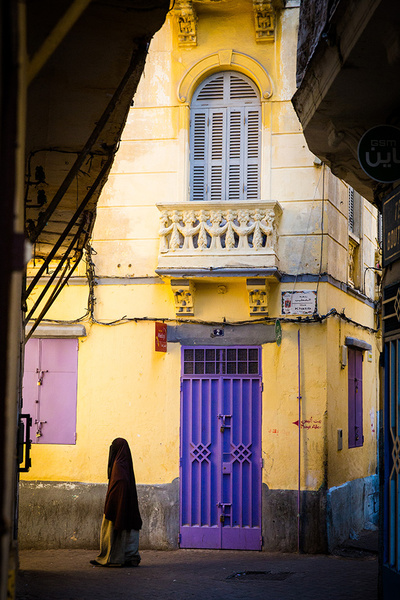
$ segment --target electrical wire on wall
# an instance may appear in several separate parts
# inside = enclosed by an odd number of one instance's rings
[[[110,321],[104,321],[98,320],[95,316],[96,297],[95,290],[97,283],[95,268],[93,257],[96,253],[90,244],[86,244],[85,250],[86,276],[89,290],[88,294],[87,307],[85,314],[75,320],[44,319],[43,322],[62,324],[80,323],[84,321],[101,326],[115,326],[129,323],[150,322],[161,322],[179,324],[189,324],[204,325],[218,327],[230,326],[237,327],[245,325],[264,324],[264,325],[275,324],[276,318],[267,316],[257,319],[249,319],[237,321],[217,320],[205,320],[174,317],[175,318],[159,317],[129,317],[125,315],[117,319]],[[310,324],[323,323],[327,318],[336,317],[347,323],[363,329],[371,333],[376,333],[378,330],[362,324],[350,318],[345,315],[344,309],[340,313],[334,308],[324,315],[317,314],[301,317],[279,317],[280,323],[297,324]]]

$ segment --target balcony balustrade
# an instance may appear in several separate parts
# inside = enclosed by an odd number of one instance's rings
[[[176,269],[231,269],[278,268],[277,246],[278,242],[277,226],[282,210],[278,202],[245,201],[241,202],[204,202],[166,203],[156,205],[160,212],[160,250],[157,271],[163,272]]]

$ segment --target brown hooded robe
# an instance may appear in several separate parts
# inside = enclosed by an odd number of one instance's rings
[[[110,447],[108,469],[109,484],[106,496],[104,512],[106,519],[112,521],[115,531],[121,531],[140,530],[142,526],[142,521],[139,510],[138,500],[135,479],[131,454],[129,446],[126,440],[122,438],[116,438],[112,443]]]

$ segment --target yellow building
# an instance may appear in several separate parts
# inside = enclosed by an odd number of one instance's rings
[[[298,1],[231,0],[176,1],[164,26],[152,41],[144,73],[134,99],[111,174],[100,199],[92,241],[83,264],[27,343],[24,385],[24,411],[33,415],[32,467],[21,484],[20,542],[22,547],[96,547],[105,489],[108,448],[114,437],[125,437],[131,445],[144,525],[140,544],[155,548],[190,547],[325,551],[361,528],[377,526],[377,434],[379,338],[375,307],[379,256],[377,211],[309,152],[291,102],[295,84]],[[76,187],[86,185],[84,167]],[[41,259],[31,265],[30,277]]]

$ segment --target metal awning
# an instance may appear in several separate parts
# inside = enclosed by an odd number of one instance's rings
[[[33,256],[40,267],[34,280],[30,282],[25,295],[26,300],[52,261],[58,261],[58,266],[51,280],[53,301],[75,269],[93,229],[98,198],[110,171],[133,96],[144,68],[148,47],[152,37],[164,22],[169,6],[169,0],[59,0],[53,3],[46,0],[30,0],[26,5],[26,29],[27,51],[29,57],[26,77],[27,103],[25,188],[25,217],[26,235],[32,244]],[[41,320],[51,303],[46,295],[45,306],[37,301],[27,317]]]

